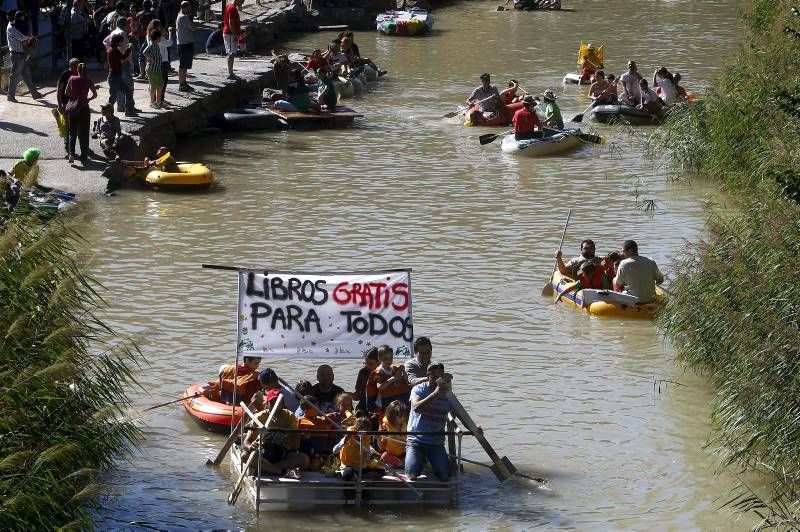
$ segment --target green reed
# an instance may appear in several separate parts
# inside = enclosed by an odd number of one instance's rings
[[[42,219],[23,199],[15,213],[0,211],[0,393],[0,530],[85,529],[89,524],[87,510],[106,489],[98,480],[103,471],[111,467],[115,458],[130,450],[139,437],[139,430],[122,415],[128,404],[125,388],[135,382],[132,372],[140,356],[132,343],[114,340],[113,332],[94,315],[102,301],[91,278],[86,275],[87,264],[80,252],[83,242],[71,226],[74,220],[62,215]]]
[[[684,259],[678,262],[672,287],[673,296],[658,321],[676,346],[680,360],[694,370],[707,376],[717,388],[712,417],[716,429],[712,445],[718,449],[725,465],[742,472],[765,472],[766,484],[754,488],[743,481],[727,504],[743,512],[753,512],[761,518],[757,528],[800,529],[800,282],[800,148],[800,40],[788,37],[783,28],[800,24],[790,0],[750,0],[746,19],[751,35],[738,52],[719,51],[727,69],[698,103],[673,108],[665,127],[650,139],[649,150],[665,150],[677,168],[717,181],[735,203],[736,210],[711,209],[707,237],[685,249]]]

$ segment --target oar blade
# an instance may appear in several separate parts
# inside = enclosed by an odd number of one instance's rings
[[[501,5],[497,7],[496,11],[505,11],[505,7]]]
[[[544,297],[551,297],[554,295],[554,291],[551,283],[549,281],[543,288],[540,294]]]
[[[481,135],[479,138],[480,145],[485,145],[493,142],[497,139],[499,135],[497,134],[487,134],[485,135]]]
[[[572,119],[571,121],[575,123],[581,123],[583,119],[583,113],[577,115],[575,115]]]

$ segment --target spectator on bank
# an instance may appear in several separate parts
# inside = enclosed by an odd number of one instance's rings
[[[161,109],[161,95],[164,85],[162,77],[162,69],[161,65],[162,61],[159,43],[162,37],[160,29],[154,28],[148,33],[148,45],[143,52],[147,62],[147,73],[149,81],[150,97],[150,103],[152,108]],[[151,28],[154,22],[159,22],[155,20],[151,22]]]
[[[139,48],[139,80],[143,81],[147,80],[146,62],[142,52],[148,46],[147,38],[149,25],[156,17],[155,13],[152,8],[152,4],[151,0],[145,0],[142,4],[142,10],[137,13],[135,17],[136,19],[137,33]]]
[[[89,31],[89,19],[85,10],[86,3],[85,0],[77,0],[72,8],[70,18],[70,29],[72,53],[73,57],[77,58],[81,61],[85,61],[88,51],[86,48],[86,41]]]
[[[81,162],[85,167],[91,152],[89,146],[90,122],[90,113],[89,102],[97,97],[97,92],[94,85],[88,77],[85,63],[79,63],[77,75],[70,77],[67,83],[66,92],[68,99],[65,110],[68,116],[69,130],[69,162],[73,164],[76,153],[76,141],[80,141],[81,154],[80,158]]]
[[[115,37],[119,37],[121,41],[117,47],[122,55],[121,60],[115,53],[114,62],[115,70],[118,65],[122,84],[116,84],[118,93],[114,99],[117,103],[117,111],[123,111],[128,112],[133,106],[133,69],[132,56],[133,50],[128,36],[129,30],[129,25],[127,17],[118,17],[116,20],[116,27],[103,41],[109,64],[109,72],[111,73],[112,60],[111,56],[113,47],[112,41]],[[126,88],[130,88],[130,104],[127,103],[128,96]],[[109,75],[109,86],[111,83],[111,75]],[[116,64],[119,59],[120,61],[119,65]]]
[[[69,78],[78,74],[78,66],[80,62],[77,58],[71,58],[68,63],[68,68],[60,74],[57,84],[56,94],[58,111],[66,117],[68,116],[65,109],[68,101],[68,98],[66,94],[66,88]],[[69,159],[69,134],[67,133],[64,138],[65,159]]]
[[[44,96],[36,90],[31,75],[31,71],[29,61],[29,51],[36,46],[37,38],[23,33],[13,24],[9,22],[6,30],[9,50],[11,58],[11,69],[7,96],[7,100],[11,102],[16,102],[16,94],[17,86],[21,78],[28,89],[30,96],[34,99],[38,99]],[[19,11],[15,13],[15,21],[24,19],[25,14]]]
[[[198,29],[192,20],[191,9],[191,5],[188,0],[184,0],[180,5],[180,12],[177,16],[176,21],[176,39],[178,48],[179,66],[178,74],[179,80],[179,91],[184,92],[190,92],[194,90],[187,82],[187,78],[188,70],[192,68],[194,49],[194,32]]]
[[[221,22],[216,29],[209,36],[206,42],[205,47],[206,53],[210,55],[225,55],[226,51],[223,35],[223,25]]]
[[[227,57],[228,79],[233,80],[241,79],[235,75],[233,70],[235,57],[238,50],[239,39],[242,34],[240,16],[238,8],[243,5],[244,0],[235,0],[226,6],[223,18],[223,38]]]
[[[113,35],[110,43],[111,45],[108,55],[108,64],[109,72],[108,76],[109,92],[109,98],[108,103],[112,105],[116,102],[118,109],[122,106],[127,117],[132,117],[137,116],[137,110],[134,105],[134,92],[132,75],[129,77],[125,75],[124,66],[126,64],[130,65],[130,57],[132,50],[130,42],[126,43],[123,34],[118,33]],[[118,19],[121,24],[123,19]]]

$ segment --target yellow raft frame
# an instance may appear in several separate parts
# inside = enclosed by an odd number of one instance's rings
[[[584,289],[564,294],[560,301],[594,316],[636,319],[651,319],[666,301],[666,296],[660,288],[656,287],[656,300],[644,304],[636,303],[634,297],[609,290]],[[557,269],[550,280],[554,291],[554,297],[557,298],[565,288],[576,281],[563,275]]]
[[[181,172],[167,172],[160,170],[154,170],[148,173],[146,177],[146,181],[149,185],[161,187],[198,187],[207,186],[211,184],[213,180],[213,175],[210,169],[203,164],[195,163],[179,163],[178,166]]]

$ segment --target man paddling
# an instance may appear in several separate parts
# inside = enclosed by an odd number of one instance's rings
[[[233,399],[234,382],[235,380],[236,398],[237,404],[240,400],[250,404],[253,397],[261,388],[261,383],[259,377],[258,367],[261,361],[261,357],[245,356],[241,365],[237,366],[233,364],[222,366],[219,371],[219,382],[221,390],[221,396],[224,402],[231,403]]]
[[[500,94],[496,86],[491,85],[490,74],[485,73],[480,76],[481,86],[475,88],[466,102],[470,106],[477,103],[477,109],[470,114],[469,119],[472,124],[476,124],[480,121],[481,117],[487,120],[494,118],[497,112],[496,108],[500,98]]]
[[[617,102],[616,86],[606,79],[603,71],[597,71],[596,80],[590,87],[588,94],[593,101],[592,107],[595,107],[599,105],[614,104]]]
[[[638,254],[638,244],[632,240],[626,240],[623,245],[623,254],[625,258],[620,262],[616,276],[613,280],[615,289],[620,289],[625,293],[635,296],[639,299],[638,303],[647,303],[652,301],[656,298],[655,285],[663,283],[664,277],[657,265],[653,260]]]
[[[523,107],[515,112],[512,120],[514,127],[515,140],[526,140],[542,136],[541,127],[541,123],[535,111],[536,101],[532,96],[528,95],[523,98]]]
[[[565,264],[562,258],[562,251],[558,250],[555,255],[558,269],[561,274],[567,276],[574,278],[577,271],[584,262],[599,262],[595,254],[596,247],[594,241],[590,239],[586,239],[581,242],[581,255],[571,259]]]

